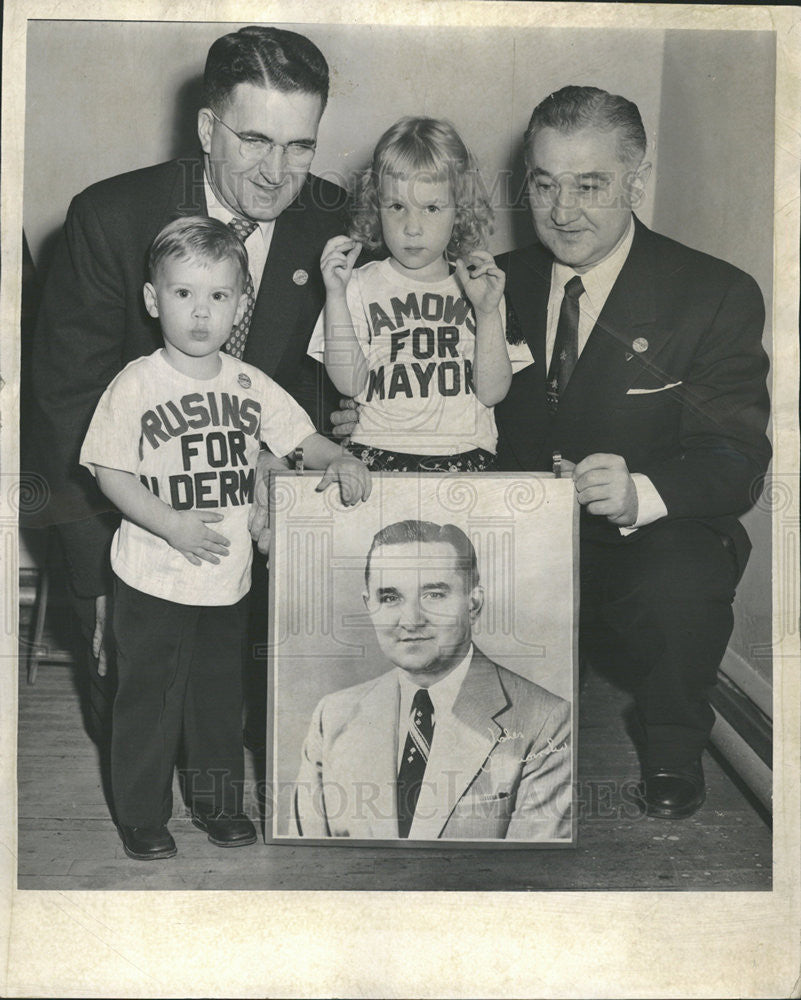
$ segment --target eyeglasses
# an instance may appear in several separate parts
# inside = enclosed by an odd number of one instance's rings
[[[250,136],[237,132],[223,121],[213,110],[209,109],[213,117],[217,121],[237,138],[240,144],[239,150],[242,157],[247,160],[254,162],[261,160],[272,153],[274,149],[280,148],[288,163],[294,166],[304,166],[309,164],[313,158],[316,150],[316,142],[304,141],[291,141],[285,145],[265,136]]]

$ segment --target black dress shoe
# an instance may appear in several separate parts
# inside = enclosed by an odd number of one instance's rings
[[[177,848],[173,839],[166,826],[156,827],[138,827],[119,825],[118,830],[122,840],[125,853],[130,857],[137,860],[153,860],[170,858],[177,854]]]
[[[245,846],[255,843],[257,838],[255,827],[249,818],[243,814],[231,816],[220,813],[215,813],[199,806],[193,807],[192,823],[198,828],[207,833],[209,841],[219,847],[236,847]]]
[[[691,816],[704,803],[706,794],[703,770],[699,759],[684,767],[676,768],[654,768],[646,770],[642,790],[642,803],[646,815],[671,819],[682,819]]]

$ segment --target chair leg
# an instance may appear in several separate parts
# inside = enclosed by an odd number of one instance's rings
[[[46,562],[40,575],[36,598],[36,611],[34,631],[28,657],[27,674],[27,684],[32,685],[36,684],[39,662],[43,655],[43,648],[42,643],[48,603],[50,579],[49,568]]]

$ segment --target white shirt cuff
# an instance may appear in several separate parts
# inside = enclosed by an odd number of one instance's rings
[[[632,473],[631,477],[634,484],[638,503],[638,514],[636,522],[632,526],[619,528],[620,533],[625,536],[635,531],[639,528],[667,516],[667,509],[660,495],[649,478],[645,474]]]

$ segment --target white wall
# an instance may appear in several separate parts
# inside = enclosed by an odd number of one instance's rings
[[[661,174],[655,193],[654,225],[660,232],[738,265],[756,278],[766,300],[767,318],[764,342],[768,355],[772,357],[771,298],[773,275],[773,181],[775,38],[768,32],[667,32],[665,37],[663,86],[659,136]],[[743,519],[754,547],[735,602],[735,628],[729,648],[764,679],[771,679],[772,608],[771,599],[771,509],[766,497]]]
[[[332,70],[331,99],[322,123],[314,171],[343,181],[365,163],[379,135],[403,114],[424,114],[452,119],[477,157],[488,185],[494,192],[499,216],[492,248],[496,253],[531,239],[526,212],[509,201],[521,191],[520,142],[530,111],[543,96],[566,83],[591,83],[636,97],[650,132],[657,126],[661,94],[663,32],[606,30],[601,34],[585,29],[480,29],[389,27],[354,25],[285,25],[305,33],[324,51]],[[24,211],[26,232],[36,264],[46,263],[48,242],[61,224],[71,196],[98,179],[170,158],[192,148],[205,52],[214,39],[239,25],[191,23],[42,21],[29,23]]]

